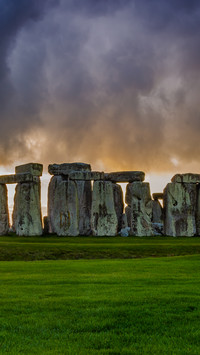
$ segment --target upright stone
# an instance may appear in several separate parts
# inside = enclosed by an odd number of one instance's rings
[[[51,180],[49,185],[48,194],[48,209],[49,225],[49,229],[50,233],[55,233],[59,236],[76,236],[79,234],[78,223],[78,199],[77,188],[75,182],[71,181],[64,180],[61,176],[54,176]]]
[[[17,184],[15,192],[14,202],[13,219],[13,229],[17,235],[22,236],[31,236],[42,235],[42,228],[41,205],[40,194],[41,187],[39,177],[37,182],[21,183]]]
[[[91,213],[92,195],[91,182],[89,181],[77,180],[75,182],[77,189],[78,203],[79,217],[78,216],[79,233],[81,235],[91,235]]]
[[[163,223],[163,210],[161,205],[159,201],[157,200],[152,200],[152,219],[153,223]]]
[[[125,199],[127,204],[126,211],[128,224],[130,228],[130,234],[136,236],[153,236],[152,219],[152,203],[150,191],[149,183],[138,182],[134,182],[127,185],[126,192],[126,197]]]
[[[113,183],[112,185],[113,189],[114,199],[114,204],[116,213],[118,220],[118,233],[121,230],[122,226],[122,218],[124,205],[123,200],[123,194],[121,186],[117,184]]]
[[[166,187],[164,191],[164,214],[165,218],[164,221],[164,233],[169,236],[186,236],[190,237],[196,235],[196,222],[195,218],[196,216],[197,194],[197,189],[196,184],[192,183],[169,183]]]
[[[92,204],[92,229],[93,235],[102,236],[116,236],[118,229],[118,220],[115,208],[113,188],[112,182],[106,181],[95,181],[93,185]]]
[[[0,235],[4,235],[8,233],[9,229],[9,219],[8,206],[7,189],[6,185],[2,184],[0,184]]]
[[[200,184],[198,184],[197,187],[197,201],[196,216],[196,233],[199,237],[200,235]]]

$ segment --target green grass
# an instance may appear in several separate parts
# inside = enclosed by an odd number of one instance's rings
[[[0,354],[112,354],[200,354],[200,256],[191,256],[168,258],[151,258],[131,260],[72,260],[19,262],[0,262]]]
[[[144,238],[134,237],[125,238],[119,237],[106,237],[102,238],[98,237],[59,237],[53,236],[49,237],[23,237],[10,236],[6,237],[0,237],[0,260],[43,260],[47,259],[51,260],[64,259],[116,259],[137,258],[153,256],[153,257],[168,256],[174,256],[200,254],[200,237],[186,238],[160,237],[142,237]]]

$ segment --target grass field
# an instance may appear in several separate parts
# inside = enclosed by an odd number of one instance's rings
[[[191,256],[167,258],[153,258],[125,260],[69,260],[24,262],[20,261],[0,262],[0,354],[125,354],[200,354],[200,255]]]
[[[119,237],[106,237],[102,238],[98,237],[59,237],[55,236],[47,237],[23,237],[10,236],[6,237],[0,237],[0,260],[38,260],[79,259],[116,259],[137,258],[153,256],[153,257],[164,256],[175,256],[200,254],[200,237],[187,238],[159,237],[142,237],[144,238],[134,237],[125,238]]]

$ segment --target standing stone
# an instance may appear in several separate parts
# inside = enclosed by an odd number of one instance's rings
[[[127,185],[126,191],[126,195],[125,199],[127,204],[126,211],[128,224],[130,228],[130,234],[136,236],[153,236],[152,221],[152,203],[150,191],[149,183],[138,182],[134,182]]]
[[[118,220],[115,208],[113,188],[112,182],[106,181],[95,181],[93,185],[92,204],[92,229],[93,235],[100,236],[114,236],[117,234],[118,226]]]
[[[38,182],[21,183],[17,184],[15,192],[14,202],[13,219],[13,229],[17,235],[22,236],[31,236],[42,235],[42,222],[41,211],[40,190],[41,188],[39,179],[38,177]]]
[[[51,180],[49,185],[48,194],[48,209],[49,225],[49,229],[50,233],[55,233],[59,236],[76,236],[79,234],[78,225],[78,197],[77,190],[75,182],[71,181],[64,180],[61,176],[54,176]]]
[[[122,226],[122,218],[124,206],[123,199],[123,194],[122,189],[120,185],[112,183],[114,198],[114,204],[116,213],[118,220],[118,233],[121,230]]]
[[[152,219],[153,223],[163,223],[163,210],[161,205],[159,201],[157,200],[152,200]]]
[[[9,220],[8,205],[7,188],[7,186],[3,184],[0,184],[0,235],[4,235],[8,233],[9,229]]]
[[[199,237],[200,233],[200,186],[198,183],[196,187],[197,189],[197,201],[196,216],[196,233]]]
[[[195,217],[196,213],[197,197],[197,191],[196,184],[184,183],[169,183],[166,187],[164,191],[164,213],[165,217],[164,224],[164,233],[169,236],[188,236],[188,237],[196,235],[196,224]]]
[[[80,181],[75,181],[76,187],[77,188],[78,200],[79,219],[78,223],[79,227],[79,234],[82,235],[90,235],[91,233],[91,214],[92,194],[91,183],[90,181],[86,181],[78,180]]]

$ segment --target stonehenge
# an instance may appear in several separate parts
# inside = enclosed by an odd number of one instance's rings
[[[42,222],[41,203],[41,184],[40,180],[43,170],[43,165],[36,163],[30,163],[15,167],[15,174],[0,176],[0,235],[6,235],[11,231],[20,236],[39,236],[50,233],[60,236],[112,236],[121,235],[122,237],[135,236],[141,237],[145,236],[150,237],[158,235],[177,237],[185,237],[200,236],[200,174],[178,174],[174,175],[163,191],[151,194],[149,182],[145,182],[145,173],[141,171],[124,171],[107,173],[92,170],[89,164],[77,163],[50,164],[47,171],[52,176],[48,187],[48,200],[47,213]],[[12,222],[10,226],[9,219],[7,184],[16,184]],[[126,183],[126,191],[124,200],[121,183]]]

